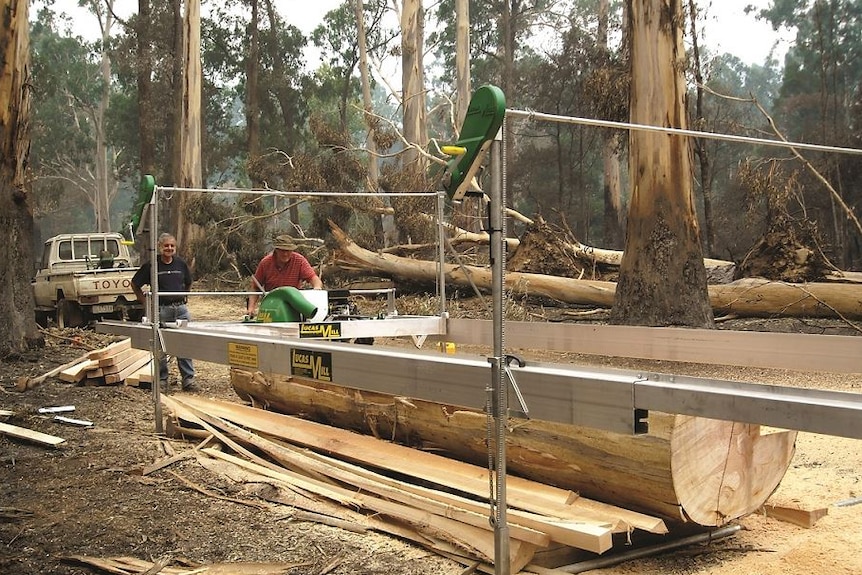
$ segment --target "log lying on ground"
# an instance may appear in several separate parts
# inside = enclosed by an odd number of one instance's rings
[[[639,436],[620,435],[586,428],[535,420],[512,420],[507,447],[507,468],[514,474],[566,489],[609,504],[659,516],[677,522],[691,522],[706,526],[719,526],[759,509],[778,485],[787,470],[794,451],[795,432],[783,431],[762,435],[759,426],[689,417],[650,413],[650,434]],[[353,389],[326,383],[231,368],[231,382],[239,396],[286,414],[299,414],[340,427],[445,450],[457,458],[479,464],[487,461],[485,415],[474,410]],[[637,515],[616,518],[647,530]]]
[[[726,284],[708,286],[710,301],[715,314],[731,314],[750,317],[821,317],[855,319],[862,319],[862,299],[858,285],[849,284],[821,283],[793,284],[750,278]],[[547,297],[561,302],[592,305],[609,308],[613,306],[616,284],[612,282],[574,279],[530,273],[508,272],[506,276],[506,289],[514,295]],[[340,249],[338,264],[342,269],[351,269],[421,283],[435,283],[438,274],[436,261],[419,260],[372,252],[357,245],[340,229],[332,227],[333,235],[338,242]],[[480,289],[489,290],[492,284],[492,270],[488,268],[445,264],[444,273],[447,284],[467,288],[474,284]]]
[[[577,241],[567,242],[571,250],[579,259],[592,263],[598,263],[620,267],[624,251],[599,248],[583,244]],[[486,244],[490,243],[490,234],[483,232],[470,232],[445,221],[443,226],[453,235],[449,242],[453,245],[464,243],[471,243]],[[704,264],[707,269],[714,268],[733,268],[736,264],[732,261],[704,258]],[[507,247],[512,251],[520,245],[520,240],[516,238],[506,238]],[[436,221],[430,214],[420,214],[420,216],[429,221]],[[533,220],[525,219],[521,220],[528,224],[534,224]],[[398,246],[383,251],[391,252]]]

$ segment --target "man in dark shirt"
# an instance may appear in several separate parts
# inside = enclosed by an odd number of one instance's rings
[[[176,255],[177,246],[175,237],[167,232],[159,236],[158,245],[160,254],[157,260],[157,272],[158,292],[189,292],[193,279],[187,263]],[[162,324],[179,320],[189,320],[190,316],[185,295],[159,296],[159,320]],[[151,265],[148,261],[138,269],[132,280],[132,288],[139,302],[146,305],[146,296],[141,288],[145,285],[149,285],[151,280]],[[177,362],[181,377],[183,391],[195,391],[195,370],[191,359],[178,357]],[[159,366],[160,382],[162,388],[166,390],[168,385],[168,362],[164,356]]]

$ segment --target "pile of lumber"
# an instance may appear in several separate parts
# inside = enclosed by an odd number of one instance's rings
[[[239,472],[223,470],[227,463],[249,475],[248,483],[265,482],[276,487],[281,495],[271,500],[316,513],[333,514],[339,520],[409,539],[445,556],[464,562],[494,563],[494,531],[489,521],[489,473],[487,469],[369,436],[236,403],[183,395],[161,397],[171,415],[168,428],[189,437],[215,436],[228,449],[197,449],[200,464],[234,478]],[[507,479],[508,522],[512,573],[534,563],[538,553],[565,548],[603,554],[617,543],[625,543],[636,529],[655,534],[667,534],[667,528],[662,519],[580,497],[572,491],[513,476]]]
[[[535,419],[511,421],[507,434],[507,471],[540,483],[553,485],[614,505],[637,510],[677,523],[691,523],[706,527],[718,527],[758,510],[780,483],[793,457],[796,431],[762,429],[756,425],[650,411],[648,434],[629,435]],[[295,415],[414,446],[420,445],[439,450],[454,458],[482,465],[487,459],[487,416],[480,410],[376,392],[292,376],[269,374],[231,367],[231,385],[241,398],[275,411]]]
[[[151,380],[150,373],[151,355],[149,351],[132,348],[130,339],[126,338],[99,349],[89,352],[85,359],[59,372],[58,377],[63,381],[89,386],[102,385],[113,385],[123,383],[136,386],[147,379]]]

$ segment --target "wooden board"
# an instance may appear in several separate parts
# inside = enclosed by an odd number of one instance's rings
[[[251,407],[205,399],[198,396],[184,396],[180,398],[162,398],[172,408],[179,403],[234,422],[243,427],[332,454],[325,468],[318,468],[319,472],[338,474],[337,467],[361,474],[367,481],[372,475],[356,471],[355,467],[331,461],[332,458],[365,463],[376,468],[388,469],[406,477],[418,478],[427,486],[442,485],[455,492],[467,493],[482,499],[488,496],[488,469],[351,432]],[[524,526],[543,531],[555,538],[564,538],[568,542],[596,552],[606,550],[611,543],[607,537],[616,524],[621,524],[623,533],[628,525],[620,516],[629,518],[640,514],[594,502],[592,506],[582,498],[571,499],[568,491],[512,476],[506,481],[512,521]],[[432,496],[427,489],[409,488],[405,484],[375,477],[375,481],[436,501],[445,501],[442,497]],[[660,520],[641,516],[639,523],[658,533],[668,532]],[[541,526],[540,515],[554,518],[553,524]],[[459,503],[459,507],[479,513],[479,508]]]
[[[126,355],[121,359],[110,365],[101,368],[102,372],[102,375],[106,376],[110,374],[116,374],[126,370],[130,365],[140,364],[140,361],[143,357],[149,359],[150,355],[150,351],[134,349],[136,350],[131,350],[133,353]]]
[[[137,354],[141,351],[131,347],[126,348],[128,349],[123,349],[114,354],[97,360],[99,367],[107,367],[121,362],[131,356]]]
[[[140,357],[117,373],[105,374],[105,380],[106,384],[118,383],[125,380],[127,376],[132,374],[146,365],[150,363],[151,359],[149,352],[145,352]]]
[[[122,351],[131,347],[131,338],[125,338],[125,339],[115,342],[105,347],[93,351],[88,354],[88,358],[94,360],[100,360],[114,355]]]
[[[125,378],[125,384],[131,386],[137,387],[142,383],[152,383],[151,362],[147,362],[147,363]]]
[[[28,440],[54,447],[64,443],[66,439],[33,430],[12,425],[6,423],[0,422],[0,433],[13,437]]]
[[[635,509],[678,522],[688,521],[707,526],[721,525],[759,509],[784,476],[792,456],[796,432],[760,433],[760,426],[650,412],[650,434],[631,436],[535,419],[513,422],[507,438],[507,468],[513,473],[542,484],[555,485],[620,508]],[[297,414],[332,425],[415,445],[423,443],[439,448],[455,459],[476,463],[487,461],[486,433],[487,417],[477,410],[349,388],[333,384],[232,368],[230,381],[240,397],[282,413]],[[412,463],[418,466],[420,451]],[[637,516],[624,521],[638,521]]]
[[[98,365],[98,360],[88,359],[64,370],[59,373],[59,380],[71,383],[79,383],[87,377],[87,371],[96,368]]]
[[[763,510],[766,515],[773,518],[806,528],[812,528],[818,520],[828,514],[828,508],[804,509],[798,506],[783,505],[771,503],[768,503],[763,506]]]

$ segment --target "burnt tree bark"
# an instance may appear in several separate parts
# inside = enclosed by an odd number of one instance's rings
[[[0,215],[0,295],[6,311],[0,318],[0,358],[22,352],[39,340],[34,314],[34,301],[29,283],[33,270],[34,225],[25,180],[30,145],[29,130],[29,112],[31,92],[29,64],[29,28],[27,0],[1,0],[0,6],[0,64]]]

